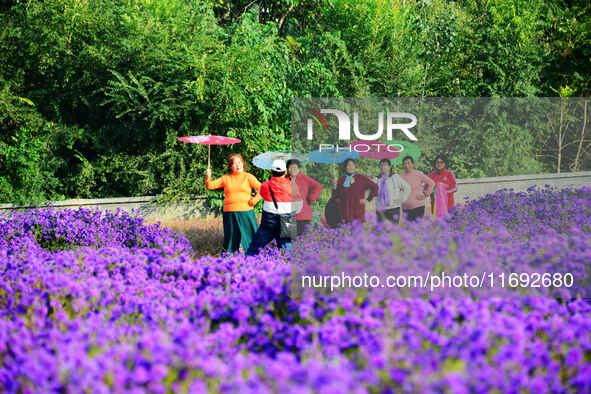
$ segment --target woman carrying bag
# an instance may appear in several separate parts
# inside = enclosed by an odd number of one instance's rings
[[[246,253],[248,255],[255,255],[270,242],[275,239],[278,247],[283,248],[289,254],[291,254],[291,242],[296,233],[295,220],[295,215],[301,211],[303,204],[301,197],[297,191],[297,187],[292,187],[292,181],[286,176],[287,172],[285,160],[278,159],[273,162],[271,171],[272,177],[269,181],[263,182],[260,189],[260,196],[263,200],[263,211],[260,225]],[[285,232],[291,232],[289,235]]]

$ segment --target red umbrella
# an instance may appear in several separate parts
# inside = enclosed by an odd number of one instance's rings
[[[398,157],[400,153],[395,147],[376,141],[354,141],[348,145],[356,152],[358,152],[361,157],[373,159],[390,159]]]
[[[223,136],[207,135],[202,135],[200,136],[185,136],[177,138],[179,141],[189,143],[204,144],[208,145],[208,170],[210,167],[210,145],[225,145],[237,143],[241,142],[241,140],[237,138],[227,137]]]

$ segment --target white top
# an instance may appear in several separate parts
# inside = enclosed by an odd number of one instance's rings
[[[398,208],[407,200],[411,192],[411,185],[403,179],[399,174],[394,174],[386,179],[386,185],[388,191],[389,203],[385,206],[381,206],[379,199],[379,191],[376,199],[376,210],[380,211],[388,209]],[[373,178],[373,180],[380,188],[381,182],[381,176]]]
[[[270,202],[265,200],[263,204],[263,211],[274,214],[296,214],[300,212],[303,206],[303,202],[302,200],[291,202],[277,202],[277,209],[274,204],[271,200]]]

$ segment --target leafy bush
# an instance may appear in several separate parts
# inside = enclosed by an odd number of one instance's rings
[[[290,105],[292,97],[369,97],[588,95],[591,72],[588,65],[590,43],[588,26],[589,4],[582,0],[565,3],[529,2],[522,0],[479,0],[412,2],[397,0],[330,1],[302,0],[270,2],[191,0],[82,2],[74,0],[4,2],[0,10],[0,52],[11,55],[0,57],[1,142],[18,170],[0,180],[3,201],[37,201],[70,197],[103,197],[163,194],[165,199],[178,200],[189,194],[203,194],[206,147],[179,143],[178,136],[212,133],[242,138],[242,144],[212,148],[214,175],[222,174],[228,154],[237,151],[249,160],[262,151],[290,149]],[[508,130],[487,134],[487,144],[477,143],[481,135],[465,137],[474,144],[458,144],[459,131],[444,140],[433,131],[421,135],[427,160],[436,152],[447,152],[459,176],[513,175],[560,168],[580,170],[589,168],[588,137],[580,150],[570,136],[560,165],[547,152],[556,151],[554,134],[542,135],[533,127],[520,134],[516,147],[505,142]],[[13,142],[26,132],[29,146]],[[254,175],[262,179],[264,173],[253,168]],[[501,152],[489,146],[507,147]]]

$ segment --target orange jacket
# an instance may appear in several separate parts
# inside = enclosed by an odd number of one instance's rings
[[[214,180],[206,179],[205,184],[207,189],[212,190],[220,188],[223,188],[225,196],[223,211],[226,212],[231,212],[248,211],[252,209],[248,202],[251,200],[252,189],[259,191],[261,184],[252,174],[242,171],[244,172],[231,173]]]

